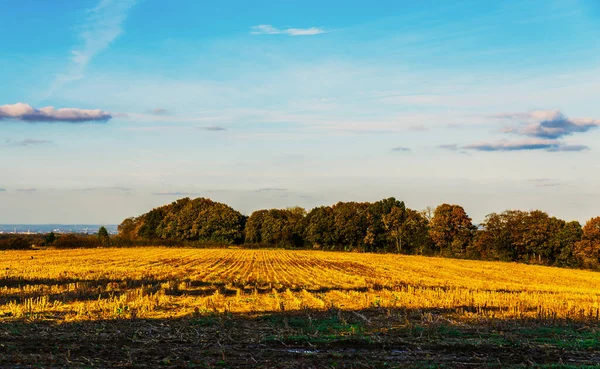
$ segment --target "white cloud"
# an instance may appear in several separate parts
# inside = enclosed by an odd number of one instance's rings
[[[72,123],[95,122],[106,122],[113,117],[108,113],[99,109],[91,110],[72,108],[66,108],[56,109],[50,106],[38,109],[36,109],[29,105],[24,103],[18,103],[0,106],[0,120],[6,119],[30,122],[67,122]]]
[[[257,26],[253,26],[251,33],[257,35],[274,35],[283,34],[293,36],[309,36],[327,33],[330,32],[320,27],[300,28],[295,28],[279,29],[270,25],[259,25]]]
[[[277,29],[270,25],[257,25],[259,26],[254,26],[253,25],[251,34],[279,34],[282,32],[278,29]]]
[[[312,27],[310,28],[304,29],[292,28],[284,30],[283,32],[292,36],[297,36],[316,35],[325,33],[329,32],[321,28],[316,27]]]

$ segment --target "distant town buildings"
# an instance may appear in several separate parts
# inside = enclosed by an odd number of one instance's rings
[[[0,235],[5,234],[19,234],[23,235],[46,234],[52,232],[59,234],[96,234],[102,225],[60,225],[56,224],[36,225],[14,225],[10,224],[4,225],[0,225]],[[108,230],[109,234],[118,234],[117,225],[103,225]]]

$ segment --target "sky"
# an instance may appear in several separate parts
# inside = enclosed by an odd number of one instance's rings
[[[482,222],[487,214],[512,209],[540,209],[560,218],[583,222],[600,214],[600,1],[592,0],[337,1],[185,0],[170,2],[159,0],[0,0],[3,15],[0,29],[0,223],[88,223],[115,224],[182,197],[206,197],[226,203],[246,214],[261,208],[314,207],[344,201],[373,201],[394,196],[416,210],[449,202],[462,205],[475,222]]]

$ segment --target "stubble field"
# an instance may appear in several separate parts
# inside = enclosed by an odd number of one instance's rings
[[[600,273],[516,264],[391,255],[273,250],[140,248],[21,251],[1,252],[0,266],[0,365],[6,367],[22,366],[141,367],[374,367],[474,367],[541,366],[564,367],[600,364]]]

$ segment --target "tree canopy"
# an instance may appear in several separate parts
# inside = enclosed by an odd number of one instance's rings
[[[283,209],[263,209],[246,216],[225,204],[205,198],[184,198],[167,205],[159,207],[139,216],[125,219],[118,228],[119,238],[150,242],[209,242],[227,245],[246,245],[254,247],[315,248],[331,250],[374,252],[390,252],[404,254],[435,255],[450,257],[513,261],[562,266],[598,266],[600,262],[600,217],[589,220],[583,228],[577,221],[567,222],[537,210],[529,211],[511,210],[489,214],[481,224],[475,226],[464,208],[455,204],[443,204],[420,211],[408,208],[403,201],[391,197],[374,202],[339,202],[330,206],[320,206],[307,211],[298,207]]]

